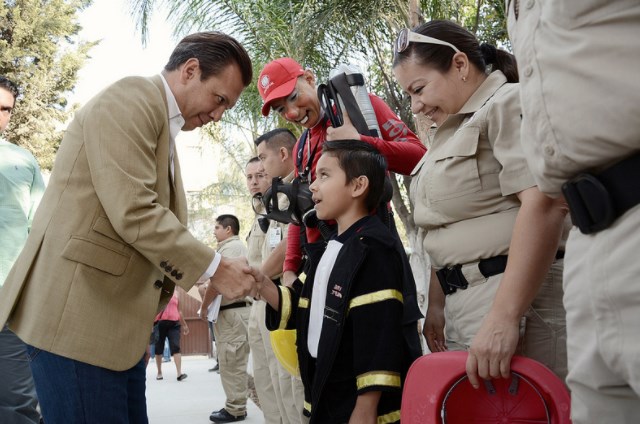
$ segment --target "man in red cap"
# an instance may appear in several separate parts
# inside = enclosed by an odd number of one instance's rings
[[[305,69],[293,59],[286,57],[269,62],[261,71],[258,81],[258,90],[263,100],[262,115],[268,116],[270,109],[278,113],[286,120],[308,129],[294,147],[294,152],[302,152],[297,159],[296,177],[302,169],[309,169],[309,181],[315,180],[315,167],[325,140],[341,140],[354,139],[364,141],[372,145],[385,156],[392,172],[408,175],[425,153],[426,149],[419,139],[381,99],[373,95],[369,95],[381,132],[381,138],[365,135],[361,135],[351,123],[348,114],[344,111],[344,124],[337,128],[331,127],[329,120],[322,109],[317,93],[315,74],[311,70]],[[283,278],[285,284],[290,285],[297,276],[301,263],[300,227],[290,224]],[[321,236],[318,228],[306,228],[306,240],[310,243],[320,240]]]

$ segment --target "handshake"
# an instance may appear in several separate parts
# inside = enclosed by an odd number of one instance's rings
[[[211,277],[209,286],[207,290],[213,289],[227,299],[235,299],[247,296],[251,296],[255,298],[262,297],[264,291],[268,293],[268,298],[271,298],[271,294],[275,293],[277,300],[277,289],[272,281],[257,269],[249,266],[245,258],[234,258],[232,259],[223,257],[214,275]],[[272,292],[275,288],[276,292]]]

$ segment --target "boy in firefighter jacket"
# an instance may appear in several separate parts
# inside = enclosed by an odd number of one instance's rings
[[[338,228],[337,236],[327,242],[319,241],[309,253],[320,259],[314,260],[305,281],[297,280],[292,287],[278,286],[255,270],[251,270],[257,282],[258,294],[268,302],[266,324],[270,330],[295,328],[297,332],[297,353],[301,377],[305,387],[305,413],[310,416],[310,423],[384,422],[388,423],[399,422],[402,384],[408,368],[415,358],[406,347],[403,335],[403,295],[404,251],[400,242],[378,218],[369,214],[379,203],[384,187],[386,160],[374,147],[361,141],[344,140],[324,143],[322,155],[317,164],[316,179],[310,186],[319,220],[336,220]]]

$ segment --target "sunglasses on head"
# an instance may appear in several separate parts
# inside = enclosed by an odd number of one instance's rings
[[[460,52],[460,50],[450,43],[431,37],[420,34],[410,30],[409,28],[405,28],[399,32],[395,45],[395,52],[400,53],[406,50],[411,42],[425,43],[432,44],[442,45],[451,47],[456,53]]]

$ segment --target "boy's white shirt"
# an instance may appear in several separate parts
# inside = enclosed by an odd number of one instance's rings
[[[321,333],[325,306],[326,302],[327,288],[330,275],[343,244],[335,240],[330,240],[324,253],[321,258],[315,274],[314,285],[312,290],[311,303],[309,315],[309,325],[307,343],[308,351],[313,358],[317,358],[318,346]]]

